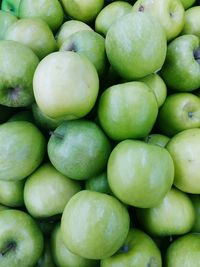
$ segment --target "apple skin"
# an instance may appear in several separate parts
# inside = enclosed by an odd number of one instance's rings
[[[148,208],[156,206],[164,197],[172,186],[174,177],[174,166],[172,158],[166,149],[152,144],[148,144],[142,141],[130,139],[119,142],[112,151],[109,158],[107,167],[108,183],[114,195],[123,202],[129,205],[141,208]]]
[[[133,267],[144,266],[152,266],[161,267],[162,265],[161,254],[157,246],[150,236],[149,236],[144,232],[138,229],[134,228],[130,228],[129,232],[126,239],[124,243],[118,252],[110,257],[106,259],[101,260],[101,267],[120,267],[129,266]]]
[[[189,92],[199,88],[200,84],[200,79],[199,56],[199,46],[200,46],[198,37],[194,35],[183,35],[174,39],[168,46],[166,59],[160,73],[166,84],[169,88],[176,91]]]
[[[5,41],[6,40],[11,40],[19,42],[31,48],[36,55],[37,55],[40,60],[44,57],[53,52],[57,50],[57,44],[53,34],[50,28],[46,22],[41,19],[37,18],[28,18],[26,19],[20,19],[11,25],[7,30],[4,36]]]
[[[90,190],[99,192],[109,194],[113,195],[112,194],[112,193],[108,183],[107,177],[107,173],[105,170],[104,172],[85,181],[85,188],[86,190]]]
[[[75,267],[79,266],[84,267],[98,267],[99,265],[99,261],[95,260],[87,259],[77,255],[68,250],[63,241],[63,238],[61,230],[60,223],[58,223],[53,230],[51,234],[51,249],[53,258],[55,262],[58,267]]]
[[[101,259],[109,257],[115,253],[122,245],[125,240],[129,230],[130,219],[129,214],[126,208],[119,200],[112,196],[102,193],[86,190],[82,190],[72,197],[66,206],[61,219],[61,231],[64,243],[69,250],[74,253],[85,258],[92,259]]]
[[[195,0],[181,0],[182,5],[183,5],[185,10],[192,7],[195,2]]]
[[[4,39],[5,34],[7,30],[9,27],[10,26],[18,20],[16,16],[13,15],[8,12],[0,10],[0,40]]]
[[[69,178],[63,175],[59,172],[49,163],[44,163],[34,172],[27,178],[25,183],[24,190],[24,202],[27,209],[30,215],[34,217],[41,218],[50,217],[59,214],[63,212],[65,206],[71,197],[76,193],[81,190],[80,185],[75,181],[70,180]],[[51,205],[48,204],[51,203]]]
[[[103,35],[105,37],[108,31],[108,30],[113,23],[118,19],[119,19],[126,14],[132,11],[132,5],[126,2],[121,1],[118,1],[111,3],[106,6],[100,11],[95,20],[95,31]]]
[[[19,7],[21,0],[2,0],[1,5],[1,10],[9,12],[17,17],[18,17],[19,13]]]
[[[4,205],[0,204],[0,211],[1,211],[5,210],[10,209],[10,208]]]
[[[99,99],[98,110],[98,116],[100,124],[106,133],[111,139],[119,141],[124,139],[133,138],[137,139],[142,138],[149,134],[156,120],[158,112],[158,107],[156,98],[154,94],[150,88],[146,84],[142,82],[133,81],[133,82],[124,83],[115,85],[105,90],[102,94]]]
[[[161,146],[162,147],[166,147],[166,146],[170,139],[168,136],[162,134],[152,133],[145,137],[144,141],[147,143]]]
[[[170,154],[173,160],[175,169],[174,185],[179,189],[184,192],[194,194],[200,194],[200,160],[199,156],[200,152],[200,145],[199,141],[200,135],[200,128],[195,128],[193,129],[188,129],[181,132],[173,136],[168,143],[166,147]]]
[[[18,210],[9,209],[0,212],[0,237],[1,235],[0,244],[0,251],[1,255],[0,260],[0,267],[6,267],[10,266],[15,267],[21,266],[20,267],[34,266],[38,260],[42,253],[43,249],[43,237],[42,233],[38,227],[36,223],[31,216],[24,212]]]
[[[30,105],[34,100],[33,90],[32,85],[33,76],[36,68],[39,62],[38,58],[31,49],[22,44],[15,41],[2,40],[0,43],[0,70],[1,68],[0,77],[0,104],[13,107],[24,107]]]
[[[160,69],[164,62],[167,48],[167,44],[165,34],[161,26],[157,22],[154,18],[143,12],[132,12],[125,15],[114,23],[109,29],[107,33],[105,42],[108,59],[111,65],[114,69],[123,79],[128,80],[133,80],[141,78],[150,74]]]
[[[22,0],[20,1],[19,12],[19,18],[36,18],[34,17],[40,18],[46,22],[52,30],[54,32],[56,32],[63,22],[64,18],[64,14],[63,9],[60,2],[57,0],[50,0],[52,1],[46,0],[33,0],[35,1],[29,0]]]
[[[45,153],[46,147],[46,141],[44,137],[34,124],[26,121],[15,121],[11,122],[7,122],[0,125],[0,156],[1,160],[0,165],[0,179],[7,181],[12,181],[21,180],[25,178],[33,172],[40,164],[43,159]]]
[[[165,32],[167,40],[169,41],[173,39],[179,35],[183,27],[184,23],[184,15],[185,11],[181,1],[177,0],[156,0],[152,1],[146,0],[137,0],[133,6],[133,10],[136,11],[141,10],[145,13],[147,13],[157,19],[160,24],[163,28]]]
[[[0,180],[0,203],[6,206],[13,207],[19,207],[24,206],[24,200],[23,196],[24,186],[24,180],[18,181],[6,181]]]
[[[95,19],[98,14],[103,7],[104,5],[104,0],[87,0],[83,1],[75,0],[61,0],[64,10],[69,16],[77,20],[82,21],[89,24],[91,22]]]
[[[169,95],[166,99],[165,103],[163,105],[159,110],[156,124],[158,129],[164,134],[168,136],[172,136],[184,130],[192,128],[196,128],[200,127],[200,98],[192,93],[176,93]]]
[[[200,6],[194,6],[196,7],[192,7],[185,11],[185,21],[184,26],[182,30],[182,35],[186,34],[190,34],[195,35],[199,37],[200,37]]]
[[[195,217],[194,206],[193,208],[192,202],[187,194],[174,188],[172,188],[160,202],[157,206],[147,209],[136,209],[136,216],[140,224],[145,231],[152,236],[162,236],[179,235],[187,233],[191,230],[194,223]]]
[[[190,194],[189,196],[193,204],[195,212],[195,221],[192,228],[192,232],[199,232],[200,234],[200,195],[196,194],[198,195]]]
[[[48,116],[54,118],[69,120],[81,118],[88,114],[93,107],[96,101],[99,90],[99,80],[97,72],[94,66],[86,57],[71,51],[59,51],[50,54],[41,60],[34,74],[33,81],[33,87],[35,99],[38,106],[43,113]]]
[[[200,233],[189,233],[180,237],[179,237],[171,243],[166,252],[165,266],[170,267],[177,267],[198,266],[200,261],[200,252],[199,254],[200,248]]]
[[[99,76],[102,76],[105,72],[107,64],[107,58],[105,48],[105,39],[99,34],[94,31],[88,30],[84,30],[75,33],[71,35],[66,39],[65,40],[59,50],[62,51],[73,51],[81,55],[83,55],[87,57],[95,67],[97,71]]]

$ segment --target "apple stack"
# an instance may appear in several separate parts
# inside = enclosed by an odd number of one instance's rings
[[[195,267],[200,265],[200,53],[200,7],[197,0],[137,0],[133,1],[73,0],[2,0],[0,14],[0,267]]]

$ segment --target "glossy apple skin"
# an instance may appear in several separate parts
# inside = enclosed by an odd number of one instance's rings
[[[125,203],[136,207],[145,208],[156,206],[164,197],[172,186],[174,177],[174,165],[170,155],[166,149],[152,144],[148,144],[142,141],[130,139],[122,141],[115,146],[110,155],[107,168],[108,182],[113,193],[118,198]]]
[[[161,267],[162,265],[161,254],[157,246],[154,242],[150,236],[149,236],[144,232],[136,228],[130,228],[129,232],[125,241],[123,245],[117,253],[110,257],[101,261],[101,267],[120,267],[129,266],[133,267],[144,266],[154,266]]]
[[[199,37],[200,37],[200,8],[199,6],[195,6],[190,8],[185,12],[185,21],[184,26],[182,30],[182,35],[185,34],[190,34],[195,35]]]
[[[144,141],[147,143],[148,143],[161,146],[162,147],[166,147],[166,146],[170,139],[168,136],[161,134],[153,133],[145,137]]]
[[[106,50],[109,62],[117,73],[124,79],[129,80],[133,80],[141,78],[150,74],[160,69],[163,64],[165,59],[167,46],[166,37],[163,29],[157,22],[154,18],[145,13],[136,11],[125,15],[120,19],[115,22],[109,29],[106,36]]]
[[[31,216],[26,213],[19,210],[14,210],[10,209],[6,210],[0,212],[0,237],[1,235],[0,243],[0,247],[1,253],[4,252],[6,253],[0,257],[0,264],[2,267],[6,267],[10,266],[15,267],[21,266],[20,267],[34,266],[41,255],[43,250],[43,237],[42,233],[36,223]]]
[[[0,11],[0,40],[4,39],[5,34],[7,30],[13,23],[17,21],[17,17],[13,15],[8,12],[1,10]]]
[[[24,200],[23,196],[24,186],[24,180],[18,181],[8,181],[0,180],[0,203],[7,206],[12,207],[19,207],[24,206]]]
[[[22,0],[2,0],[1,6],[1,10],[9,12],[14,15],[17,16],[19,15],[19,9],[20,1]]]
[[[85,189],[88,190],[95,191],[108,194],[112,194],[111,190],[108,183],[107,177],[107,173],[105,170],[104,172],[85,181]]]
[[[85,190],[82,190],[71,198],[66,206],[61,219],[61,232],[63,237],[63,241],[69,250],[78,255],[90,259],[101,259],[106,258],[114,254],[122,245],[125,240],[129,230],[129,220],[130,220],[128,212],[125,206],[118,200],[115,197],[102,193]]]
[[[166,59],[160,73],[166,84],[170,88],[176,91],[189,92],[199,88],[200,84],[200,70],[198,60],[199,38],[194,35],[183,35],[174,39],[168,46]]]
[[[195,0],[181,0],[181,2],[185,9],[186,10],[189,8],[191,8],[195,2]]]

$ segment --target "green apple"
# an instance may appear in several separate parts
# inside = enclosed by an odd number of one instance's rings
[[[112,196],[103,193],[86,190],[82,190],[73,196],[67,204],[64,210],[61,220],[61,233],[63,238],[63,242],[70,251],[82,257],[90,259],[102,259],[107,258],[114,254],[121,247],[125,240],[129,230],[129,220],[130,222],[129,214],[126,208],[119,200]]]
[[[99,80],[97,72],[94,66],[86,57],[71,51],[59,51],[50,54],[43,59],[39,64],[35,72],[33,80],[33,87],[35,99],[38,106],[43,113],[49,117],[68,120],[81,118],[88,114],[93,107],[96,101],[99,90]]]
[[[79,31],[71,35],[67,38],[65,40],[61,46],[59,51],[73,51],[78,53],[79,54],[87,57],[95,67],[97,71],[99,76],[101,76],[105,73],[107,62],[107,58],[105,48],[105,39],[99,34],[94,31],[88,30],[82,30],[84,31]]]
[[[196,0],[181,0],[182,5],[183,5],[185,10],[191,7],[192,7]]]
[[[7,30],[4,36],[5,41],[6,40],[11,40],[19,42],[31,48],[33,51],[38,57],[40,59],[57,50],[57,46],[56,41],[52,32],[50,28],[47,23],[43,20],[38,18],[28,18],[26,19],[20,19],[11,25]]]
[[[115,70],[123,79],[130,80],[138,79],[148,75],[160,69],[164,62],[166,54],[167,46],[166,37],[163,29],[157,21],[157,20],[147,14],[143,12],[138,12],[134,11],[125,15],[114,23],[109,29],[107,33],[105,42],[107,55],[111,65]]]
[[[19,7],[21,0],[2,0],[1,6],[1,10],[9,12],[14,15],[18,17],[19,13]]]
[[[24,180],[16,181],[6,181],[0,180],[0,203],[6,206],[13,207],[19,207],[24,206],[24,200],[23,196],[24,186]]]
[[[110,155],[107,168],[108,182],[113,193],[118,198],[123,202],[132,206],[143,208],[148,208],[156,206],[165,196],[173,184],[174,174],[174,166],[173,161],[169,153],[165,148],[151,144],[148,144],[142,141],[130,139],[122,141],[115,146]]]
[[[26,207],[28,211],[31,216],[40,218],[49,217],[59,214],[63,212],[65,206],[71,197],[81,189],[79,184],[75,181],[70,180],[69,178],[63,175],[59,172],[49,163],[44,163],[34,172],[28,177],[25,183],[24,190],[24,202]],[[48,204],[51,203],[51,205]]]
[[[53,258],[56,264],[56,266],[61,267],[75,267],[79,266],[84,267],[95,267],[99,266],[99,261],[84,258],[73,253],[66,247],[63,241],[63,238],[61,230],[60,223],[58,223],[53,230],[51,234],[51,249]]]
[[[132,5],[126,2],[120,1],[116,1],[109,4],[102,9],[97,16],[95,20],[95,31],[103,35],[105,37],[108,31],[108,30],[113,23],[118,19],[119,19],[126,14],[132,11]]]
[[[19,18],[35,18],[35,17],[43,19],[49,26],[52,30],[53,32],[57,31],[63,22],[64,16],[63,8],[58,0],[50,0],[52,1],[46,0],[33,0],[35,1],[29,0],[22,0],[20,1],[19,12]]]
[[[168,46],[167,50],[167,54],[165,62],[161,70],[161,75],[165,82],[168,87],[176,91],[183,91],[187,92],[192,91],[199,88],[200,84],[200,72],[199,61],[200,47],[199,49],[200,43],[198,36],[186,34],[178,37],[173,40]]]
[[[34,123],[34,120],[31,110],[27,109],[28,110],[22,110],[17,112],[10,117],[7,121],[28,121]]]
[[[170,154],[173,159],[175,170],[174,185],[179,189],[185,192],[195,194],[200,194],[200,156],[199,158],[200,150],[200,145],[199,141],[200,135],[200,128],[195,128],[191,129],[184,130],[177,134],[172,137],[168,143],[166,147]]]
[[[161,267],[162,263],[161,254],[157,246],[150,236],[149,236],[144,232],[140,230],[135,228],[131,228],[124,243],[118,252],[110,257],[106,259],[101,260],[101,267],[119,267],[126,266],[137,267],[141,266],[150,267],[150,266]]]
[[[96,17],[104,5],[104,0],[86,0],[82,1],[76,0],[61,0],[61,2],[66,13],[71,17],[77,20],[84,21],[82,22],[88,23],[92,22]]]
[[[166,254],[165,266],[168,267],[179,267],[198,266],[200,261],[200,252],[199,254],[200,248],[200,233],[189,233],[187,234],[182,236],[178,238],[174,241],[171,244],[168,248]]]
[[[50,240],[46,238],[44,243],[44,247],[43,252],[40,258],[37,263],[34,267],[57,267],[54,262],[53,259],[52,252],[50,244]]]
[[[71,121],[63,122],[52,134],[48,142],[48,155],[51,162],[56,169],[68,177],[73,179],[80,180],[85,180],[101,173],[105,169],[109,155],[110,155],[111,147],[110,143],[107,137],[102,130],[97,124],[92,121],[86,120],[73,120]]]
[[[5,34],[7,30],[9,27],[10,26],[17,21],[17,17],[13,15],[8,12],[0,10],[0,40],[4,39]]]
[[[57,223],[60,222],[61,217],[60,213],[59,215],[57,215],[45,218],[36,218],[36,221],[43,234],[45,237],[45,238],[49,239],[54,228]]]
[[[132,138],[142,138],[149,134],[156,120],[158,112],[158,107],[156,98],[154,94],[150,88],[146,84],[142,82],[132,81],[134,82],[129,82],[112,86],[105,90],[100,97],[99,101],[98,110],[98,115],[99,121],[102,127],[106,133],[111,139],[120,141],[125,139]]]
[[[56,35],[56,38],[57,42],[59,48],[63,43],[70,35],[79,31],[85,30],[89,30],[93,31],[93,29],[87,24],[81,21],[71,19],[71,20],[64,22],[61,26],[59,30]]]
[[[184,26],[182,30],[182,34],[190,34],[195,35],[199,37],[200,37],[200,6],[195,6],[185,11],[185,19]]]
[[[20,43],[13,41],[1,40],[0,43],[0,96],[0,104],[8,106],[17,107],[21,107],[30,105],[34,100],[33,90],[32,86],[33,76],[36,68],[39,62],[38,58],[31,49]]]
[[[200,127],[200,98],[192,93],[184,93],[175,93],[168,96],[167,97],[165,102],[159,110],[157,121],[157,126],[160,131],[164,134],[168,136],[172,136],[186,129],[195,128]]]
[[[192,194],[194,195],[189,195],[194,207],[195,213],[195,221],[193,225],[192,230],[194,232],[199,232],[200,234],[200,195],[198,194],[196,195]]]
[[[90,190],[99,192],[103,193],[112,194],[112,193],[109,186],[107,176],[107,172],[105,171],[98,175],[91,178],[85,181],[85,188],[86,190]]]
[[[4,205],[0,204],[0,211],[1,211],[5,210],[10,209],[10,208]]]
[[[155,133],[151,133],[153,134],[150,134],[144,138],[144,141],[147,143],[157,145],[162,147],[166,147],[166,146],[170,139],[168,136],[161,134]]]
[[[155,94],[158,106],[159,109],[162,106],[166,99],[167,93],[167,88],[163,80],[158,74],[154,73],[153,73],[149,75],[138,80],[145,83],[154,93]]]
[[[184,15],[185,11],[181,1],[177,0],[156,0],[152,1],[146,0],[137,0],[135,4],[133,6],[133,10],[136,11],[141,11],[145,13],[149,14],[158,20],[158,22],[163,28],[165,32],[167,40],[169,41],[173,39],[180,34],[184,24]]]
[[[172,188],[160,202],[157,206],[151,208],[145,209],[140,209],[138,208],[136,212],[136,216],[140,223],[147,233],[148,233],[152,236],[162,236],[179,235],[184,234],[190,231],[194,223],[195,217],[194,206],[193,208],[192,202],[187,194],[174,188]]]
[[[12,122],[7,122],[0,125],[0,179],[8,181],[9,180],[15,181],[24,179],[34,171],[39,165],[43,159],[46,148],[46,142],[44,137],[41,132],[37,129],[35,125],[29,122],[25,121],[14,121]]]
[[[34,266],[40,257],[42,253],[43,249],[43,236],[39,228],[36,223],[31,216],[24,212],[18,210],[8,209],[0,212],[0,267],[6,267],[10,266],[15,267],[21,267]]]

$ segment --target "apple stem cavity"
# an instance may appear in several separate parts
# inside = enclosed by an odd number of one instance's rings
[[[0,256],[4,256],[5,255],[12,250],[14,250],[16,247],[16,243],[12,241],[10,242],[9,242],[4,246],[6,247],[2,248],[2,250],[0,252]]]
[[[69,51],[76,52],[76,47],[74,43],[72,43],[70,44],[65,46],[64,49],[65,51]]]
[[[10,97],[12,101],[16,101],[18,98],[19,93],[22,89],[20,85],[15,86],[17,87],[12,87],[8,88],[8,92]]]
[[[144,12],[144,6],[142,5],[140,5],[138,9],[139,12]]]
[[[193,53],[194,57],[198,64],[200,64],[200,47],[196,49]]]
[[[53,131],[49,131],[49,134],[55,136],[56,138],[63,139],[64,137],[64,135],[60,133]]]

